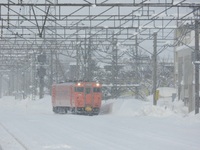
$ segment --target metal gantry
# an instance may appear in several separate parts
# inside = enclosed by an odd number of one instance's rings
[[[46,85],[49,89],[53,82],[57,82],[69,79],[67,74],[67,64],[73,59],[76,63],[76,79],[92,80],[94,77],[91,68],[93,67],[92,60],[97,60],[108,65],[112,66],[112,78],[111,82],[116,89],[119,70],[118,65],[119,63],[121,47],[128,47],[133,46],[135,49],[144,51],[148,54],[153,55],[153,35],[157,32],[157,42],[164,42],[157,50],[156,56],[166,49],[174,46],[179,43],[179,39],[174,39],[174,33],[178,25],[192,24],[195,20],[199,18],[200,5],[197,0],[128,0],[125,2],[121,0],[117,2],[113,0],[78,0],[74,1],[52,0],[43,0],[39,1],[31,0],[2,0],[0,3],[0,58],[1,65],[0,70],[15,69],[23,70],[23,76],[28,76],[25,78],[32,78],[29,87],[33,94],[36,95],[36,88],[38,81],[37,70],[41,67],[36,58],[44,51],[47,57],[47,61],[43,66],[47,71],[46,76],[48,79]],[[32,75],[28,75],[29,70],[34,68]],[[12,88],[14,93],[16,89]],[[140,82],[137,79],[137,84]],[[27,80],[27,85],[29,84]]]

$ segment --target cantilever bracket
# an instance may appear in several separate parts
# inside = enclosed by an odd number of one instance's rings
[[[48,14],[49,13],[50,5],[49,5],[46,13],[44,21],[42,27],[41,32],[40,29],[36,16],[33,5],[32,7],[33,13],[36,21],[37,29],[38,27],[39,37],[42,37],[42,34],[44,30],[44,26],[45,26]]]

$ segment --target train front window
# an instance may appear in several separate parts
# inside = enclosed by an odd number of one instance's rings
[[[101,92],[101,88],[93,88],[93,92]]]
[[[89,94],[91,90],[90,88],[86,88],[85,90],[86,94]]]
[[[83,92],[84,90],[84,88],[82,87],[75,87],[75,92]]]

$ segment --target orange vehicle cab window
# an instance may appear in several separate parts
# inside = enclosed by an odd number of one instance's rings
[[[84,90],[84,88],[82,87],[75,87],[75,92],[83,92]]]
[[[94,87],[93,90],[93,92],[101,92],[101,88],[98,88]]]
[[[90,94],[91,89],[89,88],[84,89],[87,90],[85,92],[86,94]]]

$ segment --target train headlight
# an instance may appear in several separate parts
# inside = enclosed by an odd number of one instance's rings
[[[85,109],[87,112],[91,112],[92,110],[93,109],[89,106],[85,107]]]
[[[76,84],[79,86],[82,84],[80,83]]]
[[[100,84],[98,83],[96,83],[96,86],[100,86]]]

